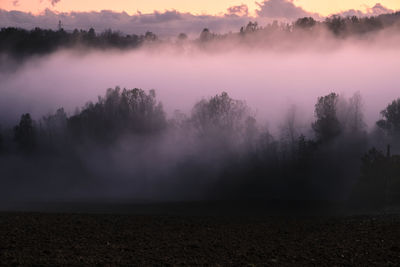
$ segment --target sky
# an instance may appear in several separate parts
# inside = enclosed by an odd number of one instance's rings
[[[345,16],[374,16],[390,13],[400,9],[400,0],[260,0],[256,2],[251,0],[132,0],[5,0],[0,0],[0,27],[16,27],[30,29],[38,27],[43,28],[57,29],[60,20],[65,30],[84,29],[94,28],[98,33],[108,29],[117,30],[127,34],[142,34],[149,30],[161,37],[173,37],[183,32],[191,37],[198,36],[203,29],[207,28],[216,33],[225,33],[231,31],[236,31],[253,19],[263,26],[275,20],[289,23],[303,17],[312,17],[318,20],[324,20],[326,16],[333,14]]]
[[[263,1],[245,0],[154,0],[58,0],[0,0],[0,8],[6,10],[16,10],[38,14],[47,8],[60,12],[72,12],[70,11],[85,12],[107,10],[119,12],[125,12],[131,15],[139,13],[152,13],[156,10],[162,12],[166,10],[176,10],[180,12],[186,12],[198,15],[200,14],[219,15],[226,13],[227,8],[244,4],[248,7],[249,15],[256,15],[255,11]],[[400,10],[400,0],[370,0],[288,0],[295,5],[309,12],[316,13],[325,16],[352,9],[364,11],[378,3],[390,9],[396,10]]]

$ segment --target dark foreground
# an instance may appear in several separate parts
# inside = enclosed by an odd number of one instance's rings
[[[161,216],[74,214],[6,213],[0,213],[0,264],[5,265],[66,265],[70,266],[83,265],[193,265],[251,265],[295,266],[308,265],[335,265],[388,266],[400,264],[400,216],[395,215],[340,217],[291,217],[273,216],[269,217],[251,216]]]

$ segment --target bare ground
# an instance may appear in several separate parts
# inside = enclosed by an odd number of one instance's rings
[[[185,216],[125,215],[26,213],[0,213],[0,264],[5,265],[129,265],[143,266],[156,265],[216,265],[228,266],[237,265],[302,266],[306,265],[313,266],[333,265],[340,266],[356,265],[367,266],[400,266],[400,215],[356,216],[295,216]]]

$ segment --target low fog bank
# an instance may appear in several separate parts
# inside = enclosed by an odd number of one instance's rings
[[[400,97],[398,75],[400,50],[396,44],[398,36],[387,30],[367,37],[339,39],[323,36],[313,42],[299,38],[297,43],[285,42],[279,47],[254,46],[232,40],[209,40],[197,43],[182,40],[172,43],[152,43],[135,50],[64,49],[44,56],[30,58],[21,65],[6,56],[1,59],[5,70],[0,72],[0,199],[4,204],[21,201],[45,201],[118,200],[183,201],[226,199],[301,200],[314,202],[323,201],[347,201],[382,206],[400,202],[399,163],[398,165],[400,116],[396,111],[400,102],[391,102]],[[143,88],[133,90],[111,89],[104,95],[104,89],[117,86],[121,88]]]
[[[149,201],[153,202],[176,201],[242,200],[249,203],[257,199],[265,203],[281,203],[285,201],[313,204],[329,201],[340,202],[350,200],[352,204],[376,207],[400,204],[399,166],[400,136],[400,100],[389,103],[373,131],[367,131],[363,113],[362,97],[358,92],[349,98],[333,93],[319,97],[314,105],[314,118],[309,125],[302,125],[295,107],[289,108],[279,126],[279,134],[273,134],[257,121],[252,110],[244,101],[231,98],[226,92],[203,99],[194,104],[189,113],[176,112],[168,119],[161,104],[157,99],[154,91],[146,92],[140,89],[119,89],[110,89],[96,101],[87,103],[72,115],[67,115],[62,108],[53,113],[34,120],[29,113],[23,114],[16,126],[2,128],[0,138],[0,192],[3,208],[9,208],[8,204],[34,201],[35,205],[41,202]]]
[[[116,51],[110,52],[65,50],[43,57],[36,58],[27,62],[15,72],[0,73],[0,88],[2,96],[0,100],[0,119],[3,124],[15,123],[19,118],[20,114],[30,112],[36,119],[63,106],[69,115],[89,100],[93,101],[109,87],[119,86],[129,88],[156,89],[158,97],[162,102],[166,111],[171,116],[176,109],[188,113],[196,101],[222,91],[228,92],[232,97],[244,100],[253,110],[258,120],[275,131],[287,109],[292,105],[296,106],[303,123],[309,123],[313,116],[313,104],[317,97],[333,91],[349,97],[356,92],[360,92],[366,107],[365,114],[367,124],[372,127],[379,117],[379,113],[386,104],[397,96],[399,86],[397,71],[400,67],[399,60],[400,48],[383,49],[378,45],[364,47],[349,43],[345,46],[332,49],[328,51],[293,51],[281,52],[239,49],[223,53],[210,53],[195,49],[183,50],[167,48],[149,49],[127,52]]]

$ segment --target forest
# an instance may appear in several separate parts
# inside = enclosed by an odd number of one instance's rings
[[[259,26],[257,22],[250,22],[235,33],[213,33],[211,29],[205,28],[191,43],[204,48],[204,44],[225,41],[234,41],[238,44],[271,46],[276,45],[284,39],[290,42],[297,42],[300,37],[314,41],[320,35],[326,32],[334,38],[342,39],[351,38],[363,38],[373,33],[379,32],[385,29],[393,29],[397,32],[400,28],[400,12],[372,17],[349,17],[331,16],[322,21],[317,21],[310,17],[300,18],[292,23],[279,23],[275,21],[264,26]],[[24,59],[30,56],[47,54],[62,48],[71,48],[82,47],[101,49],[126,49],[137,48],[150,43],[155,44],[167,43],[171,40],[162,40],[155,33],[148,31],[144,34],[127,34],[110,29],[100,33],[96,33],[95,29],[64,31],[61,21],[57,31],[53,30],[36,28],[31,30],[9,27],[0,29],[0,54],[7,54],[18,60]],[[189,38],[185,33],[180,33],[176,38],[177,43],[187,42]]]
[[[299,82],[297,96],[289,90],[287,94],[303,104],[301,92],[317,82],[314,76],[329,77],[347,77],[348,71],[362,73],[353,85],[359,86],[367,72],[375,91],[379,81],[387,81],[387,93],[368,95],[369,99],[390,99],[398,93],[389,92],[395,84],[392,72],[373,72],[372,67],[396,66],[395,57],[380,52],[400,33],[400,12],[372,17],[346,17],[332,16],[320,22],[310,17],[301,18],[290,24],[273,22],[263,27],[252,21],[234,33],[215,33],[206,28],[194,39],[181,32],[175,39],[163,40],[150,31],[139,35],[110,30],[98,34],[94,29],[65,31],[60,21],[59,30],[6,28],[0,29],[0,59],[5,71],[0,82],[3,92],[0,129],[0,199],[10,201],[38,199],[49,200],[115,198],[165,200],[259,199],[269,200],[345,202],[356,206],[381,208],[400,204],[400,97],[380,108],[379,120],[367,127],[364,105],[361,92],[349,97],[335,92],[315,97],[313,120],[304,125],[298,121],[302,119],[295,105],[287,108],[286,114],[261,114],[243,100],[232,98],[226,91],[234,87],[259,87],[260,99],[272,99],[267,90],[280,90],[282,76],[291,77]],[[201,88],[227,87],[220,94],[198,100],[188,111],[167,112],[153,90],[111,88],[103,95],[72,112],[70,106],[36,117],[20,110],[33,110],[38,103],[44,111],[52,103],[81,103],[93,80],[103,84],[116,85],[114,75],[121,74],[130,83],[142,88],[144,80],[160,87],[171,84],[171,88],[160,88],[166,98],[178,81],[178,88],[193,87],[198,94],[208,95]],[[359,49],[361,56],[354,52],[359,40],[371,41],[373,37],[384,42],[369,50]],[[345,54],[335,57],[333,47],[343,40],[347,40]],[[227,51],[231,48],[244,47],[231,55],[202,54],[202,49],[214,52]],[[93,48],[98,51],[85,57],[57,50],[86,51]],[[280,119],[278,131],[274,131],[265,124],[265,119]],[[12,72],[14,61],[30,61],[26,68]],[[150,53],[129,54],[126,50],[150,47]],[[171,95],[172,101],[184,105],[192,105],[191,101]],[[374,53],[380,61],[373,66],[364,63]],[[182,57],[167,49],[160,52],[162,44],[170,44]],[[79,100],[60,102],[69,95],[79,94]],[[353,70],[347,62],[349,54],[358,63]],[[252,47],[261,47],[262,55],[248,53]],[[322,56],[313,44],[318,44],[328,52]],[[186,45],[197,48],[193,53],[183,53]],[[274,47],[283,48],[285,53],[275,53]],[[308,79],[313,82],[302,87],[300,83]],[[251,64],[254,68],[245,68],[241,62]],[[243,76],[231,79],[230,72]],[[240,95],[252,94],[243,88]],[[294,53],[296,46],[305,49]],[[281,111],[269,102],[272,110]],[[82,84],[70,84],[78,80],[82,79]],[[225,77],[222,83],[216,73]],[[216,85],[204,83],[213,79]],[[20,114],[19,121],[14,121],[16,114]],[[314,54],[303,53],[309,48]]]
[[[347,99],[333,92],[316,98],[314,120],[306,129],[300,129],[296,121],[296,109],[292,106],[281,124],[279,136],[274,136],[256,120],[254,113],[245,101],[233,99],[225,92],[196,102],[189,115],[176,110],[173,116],[168,117],[154,90],[124,89],[117,87],[109,90],[95,102],[89,102],[69,116],[62,107],[54,113],[35,120],[29,113],[21,115],[20,120],[13,128],[0,128],[0,160],[1,194],[8,199],[25,194],[37,198],[29,193],[39,192],[39,197],[54,193],[54,197],[70,197],[75,194],[81,197],[112,197],[119,196],[168,200],[242,199],[332,201],[345,201],[354,205],[377,208],[400,204],[400,155],[396,154],[400,148],[400,97],[382,108],[381,118],[371,130],[367,130],[363,114],[363,102],[360,92]],[[84,191],[77,193],[77,187]],[[51,193],[43,193],[50,188]]]

